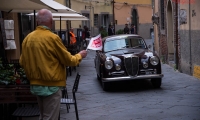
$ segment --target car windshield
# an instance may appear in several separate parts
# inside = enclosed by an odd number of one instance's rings
[[[146,46],[144,40],[141,38],[119,38],[121,39],[117,39],[107,40],[104,44],[104,52],[115,51],[113,50],[118,50],[126,48],[146,48]]]

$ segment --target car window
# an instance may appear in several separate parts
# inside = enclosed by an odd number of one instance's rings
[[[109,40],[104,43],[104,52],[106,52],[120,49],[129,48],[136,48],[134,47],[146,48],[144,41],[142,38],[122,38],[120,39],[115,39]]]
[[[128,41],[130,42],[127,42],[128,44],[127,48],[131,47],[135,47],[146,48],[145,44],[143,39],[139,38],[130,38]]]
[[[113,40],[107,41],[104,43],[104,50],[105,52],[110,51],[111,51],[123,48],[125,45],[126,47],[126,44],[125,39],[117,39]]]

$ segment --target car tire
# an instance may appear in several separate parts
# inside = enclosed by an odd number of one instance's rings
[[[101,70],[98,71],[100,71],[100,75],[97,74],[97,78],[100,82],[102,78],[101,71]]]
[[[102,87],[104,91],[109,91],[110,87],[110,83],[108,82],[102,82]]]
[[[160,88],[162,81],[162,79],[160,78],[154,78],[156,79],[151,79],[151,82],[155,89],[156,88]]]
[[[100,77],[97,73],[97,79],[100,80],[101,80],[101,75]]]

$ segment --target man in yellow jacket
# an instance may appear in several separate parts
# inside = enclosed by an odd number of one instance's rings
[[[65,46],[64,46],[60,37],[55,34],[51,31],[53,21],[52,14],[49,10],[43,9],[37,13],[36,19],[38,27],[34,31],[27,35],[22,44],[22,53],[20,57],[20,64],[24,69],[28,79],[30,82],[30,89],[32,93],[36,95],[40,111],[40,120],[57,120],[59,115],[61,92],[60,88],[66,86],[66,66],[76,66],[80,63],[83,58],[87,56],[87,52],[83,50],[78,53],[79,54],[72,55],[68,52]]]

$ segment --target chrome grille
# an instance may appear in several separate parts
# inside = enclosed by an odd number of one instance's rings
[[[126,70],[129,75],[134,76],[138,74],[139,63],[138,58],[139,57],[128,57],[124,59],[124,63]]]

